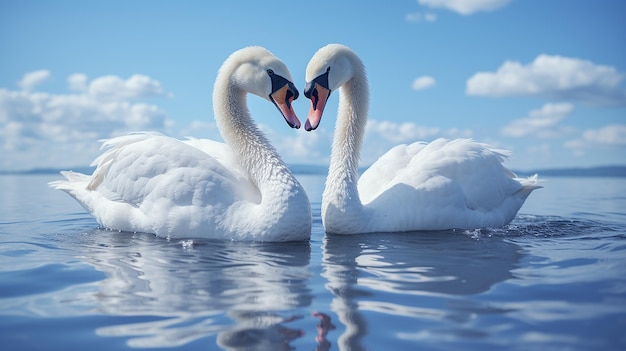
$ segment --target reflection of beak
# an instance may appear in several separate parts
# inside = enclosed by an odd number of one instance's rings
[[[310,109],[307,120],[305,124],[305,130],[310,131],[314,130],[318,127],[327,101],[331,91],[315,81],[311,87],[306,91],[306,95],[311,101]]]
[[[278,89],[269,96],[272,101],[280,111],[283,116],[290,127],[298,129],[300,128],[301,124],[294,111],[292,105],[293,100],[298,97],[293,92],[289,84],[285,84],[282,88]]]

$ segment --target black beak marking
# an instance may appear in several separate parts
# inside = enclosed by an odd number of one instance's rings
[[[288,85],[289,90],[287,94],[287,100],[292,96],[294,101],[299,97],[299,93],[297,89],[293,83],[287,79],[277,74],[270,74],[272,89],[270,96],[278,90],[287,85]]]
[[[317,107],[317,104],[319,100],[318,92],[315,86],[317,84],[329,90],[330,92],[328,80],[328,77],[330,69],[328,69],[325,73],[320,75],[309,82],[307,82],[304,88],[304,94],[306,98],[311,99],[313,106],[314,111]]]

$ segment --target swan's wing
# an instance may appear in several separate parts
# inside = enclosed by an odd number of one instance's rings
[[[423,142],[416,142],[409,145],[405,144],[397,145],[384,154],[365,171],[360,177],[358,184],[359,193],[363,202],[367,203],[384,191],[397,175],[405,169],[414,156],[420,152],[427,144]]]
[[[501,164],[511,155],[509,151],[497,149],[489,145],[476,142],[470,139],[457,139],[449,141],[444,139],[439,139],[429,144],[432,148],[424,150],[426,158],[423,163],[431,166],[423,168],[430,173],[430,178],[439,177],[444,179],[450,184],[450,188],[456,189],[457,196],[463,196],[465,205],[469,209],[488,211],[501,206],[504,201],[522,188],[521,184],[513,179],[515,175]],[[423,160],[416,159],[412,160],[415,168],[419,168]],[[411,185],[417,186],[417,182]]]
[[[176,139],[157,134],[140,133],[110,139],[103,144],[103,148],[109,148],[93,162],[97,167],[87,188],[96,191],[112,201],[122,201],[137,207],[147,202],[171,201],[174,206],[226,206],[239,199],[259,200],[260,196],[253,185],[240,175],[238,170],[233,171],[213,157],[197,148]]]
[[[209,155],[220,163],[232,173],[232,176],[238,179],[238,181],[250,183],[249,177],[245,170],[241,166],[229,146],[224,143],[207,139],[199,139],[188,137],[187,140],[183,140],[182,142],[196,148]]]
[[[438,139],[428,144],[418,143],[402,146],[391,150],[377,161],[359,180],[359,191],[364,203],[368,203],[387,190],[398,184],[403,184],[430,194],[426,199],[430,199],[434,202],[453,196],[463,198],[467,208],[489,210],[500,205],[505,198],[522,189],[523,185],[514,179],[515,175],[502,165],[503,160],[507,158],[509,153],[469,139],[458,139],[450,141],[445,139]]]
[[[191,137],[187,137],[187,140],[181,141],[186,144],[196,148],[208,154],[217,159],[225,157],[232,154],[229,147],[224,143],[207,139],[199,139]]]

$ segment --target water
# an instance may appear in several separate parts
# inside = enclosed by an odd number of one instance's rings
[[[323,175],[298,175],[311,197],[314,214],[312,241],[305,243],[272,244],[166,240],[147,234],[120,233],[99,229],[95,221],[67,195],[47,188],[46,182],[60,178],[55,175],[0,175],[0,342],[4,350],[111,350],[170,348],[190,350],[429,350],[626,350],[626,178],[548,178],[544,188],[533,193],[513,223],[505,229],[348,236],[325,236],[319,215]]]

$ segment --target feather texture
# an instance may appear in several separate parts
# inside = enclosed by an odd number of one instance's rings
[[[267,99],[272,92],[267,69],[291,79],[288,69],[267,50],[255,46],[240,50],[227,59],[218,73],[214,93],[215,116],[226,143],[199,139],[180,140],[157,133],[137,133],[105,140],[102,146],[104,151],[91,165],[97,167],[91,176],[70,172],[61,172],[67,180],[51,182],[52,187],[65,191],[77,200],[104,227],[127,232],[146,232],[169,238],[192,237],[211,239],[269,241],[296,241],[310,239],[311,213],[309,201],[302,187],[250,118],[245,101],[246,92],[257,93]]]
[[[521,180],[501,164],[509,157],[510,153],[469,139],[446,140],[438,139],[430,143],[419,142],[396,146],[383,155],[359,177],[357,168],[369,105],[369,90],[364,67],[359,57],[350,49],[342,45],[331,44],[317,51],[307,66],[307,79],[314,79],[321,74],[328,74],[329,91],[339,90],[339,105],[328,177],[322,199],[322,219],[326,232],[341,234],[456,229],[471,229],[485,227],[500,227],[510,222],[533,190],[539,188],[537,175]],[[316,125],[309,115],[308,125]]]

